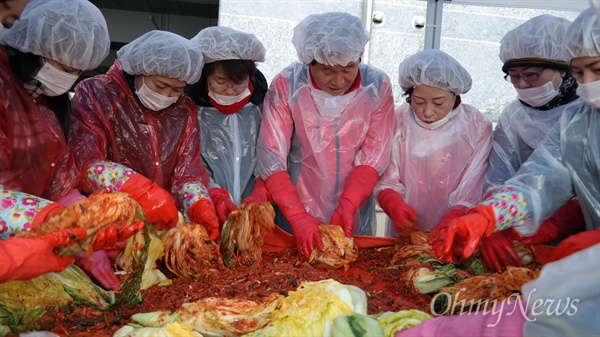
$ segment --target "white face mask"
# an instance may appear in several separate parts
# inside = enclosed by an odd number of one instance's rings
[[[79,76],[58,69],[50,64],[51,63],[44,62],[44,64],[33,78],[43,84],[43,94],[50,97],[57,96],[64,94],[71,88],[78,78]]]
[[[553,85],[554,76],[552,80],[548,82],[543,85],[536,87],[532,87],[523,89],[519,88],[515,88],[518,94],[518,98],[522,101],[528,104],[533,107],[539,107],[544,105],[549,102],[558,95],[558,91],[554,87],[554,83]]]
[[[462,111],[462,104],[460,104],[457,108],[453,109],[443,118],[432,123],[427,123],[418,118],[413,112],[413,115],[418,125],[425,129],[432,130],[434,130],[444,125],[457,114],[461,111]]]
[[[333,96],[329,94],[322,90],[317,89],[311,86],[310,88],[312,96],[314,100],[319,112],[323,117],[330,118],[336,118],[340,116],[342,112],[346,109],[353,99],[356,94],[356,90],[350,92],[340,96]]]
[[[208,95],[211,98],[217,103],[222,106],[227,106],[232,105],[241,101],[251,95],[251,93],[248,87],[243,91],[243,92],[237,95],[230,96],[226,95],[218,94],[213,91],[209,88]]]
[[[578,86],[576,90],[577,95],[582,98],[585,102],[594,107],[600,109],[600,80],[595,82],[587,83],[579,83],[578,81]]]
[[[168,107],[174,103],[179,99],[179,96],[171,97],[165,96],[154,91],[145,85],[144,79],[142,76],[142,85],[139,90],[136,90],[136,94],[144,106],[151,110],[155,111],[159,111],[164,109]]]

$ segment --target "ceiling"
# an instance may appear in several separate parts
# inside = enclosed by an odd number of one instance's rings
[[[148,12],[158,14],[163,14],[210,18],[218,17],[219,0],[89,0],[99,8],[129,11],[144,12]]]

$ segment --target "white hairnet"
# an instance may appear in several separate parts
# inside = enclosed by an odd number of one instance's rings
[[[59,62],[69,67],[80,70],[88,70],[96,68],[108,56],[110,45],[110,40],[105,19],[99,9],[87,0],[33,0],[25,9],[20,19],[15,22],[12,28],[4,30],[0,36],[0,44],[8,45],[24,53],[30,53]]]
[[[405,92],[417,85],[425,85],[438,88],[452,92],[458,95],[466,93],[470,90],[472,84],[472,80],[470,75],[465,68],[460,65],[454,58],[441,50],[429,49],[417,53],[407,58],[400,63],[399,68],[399,83],[403,91]]]
[[[332,65],[340,65],[345,66],[352,62],[358,61],[364,50],[364,46],[369,41],[368,33],[359,18],[347,13],[337,12],[329,12],[329,13],[309,15],[298,24],[294,29],[294,33],[292,41],[297,51],[298,57],[301,62],[308,64],[315,60],[321,64]]]
[[[566,32],[571,22],[568,20],[550,15],[541,15],[528,20],[505,34],[501,41],[499,57],[504,64],[502,70],[507,73],[507,68],[516,66],[547,65],[566,70],[568,68],[568,64],[564,58],[563,47],[563,43]]]
[[[579,15],[569,27],[565,39],[565,46],[564,50],[566,59],[570,62],[571,58],[586,57],[595,57],[600,56],[600,20],[597,14],[590,8],[588,8],[579,14]]]
[[[226,27],[220,27],[215,26],[208,27],[200,31],[191,41],[200,47],[204,58],[204,63],[209,63],[222,60],[238,59],[243,60],[250,60],[256,62],[264,62],[265,58],[266,50],[262,43],[258,39],[255,35],[239,31]]]
[[[126,72],[132,75],[142,75],[146,76],[157,75],[178,79],[189,84],[193,84],[199,81],[204,63],[202,54],[200,48],[189,40],[174,33],[157,30],[148,32],[124,46],[117,53],[117,57],[123,68]]]

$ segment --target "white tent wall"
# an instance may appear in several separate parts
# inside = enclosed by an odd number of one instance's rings
[[[443,0],[457,4],[500,7],[521,8],[532,8],[563,11],[581,11],[590,6],[590,0]]]

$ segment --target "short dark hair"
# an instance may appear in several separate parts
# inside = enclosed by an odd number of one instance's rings
[[[255,62],[250,60],[231,59],[229,60],[222,60],[209,63],[204,65],[202,73],[202,77],[205,78],[214,73],[217,69],[221,69],[227,77],[231,80],[235,82],[239,82],[243,80],[246,76],[252,78],[256,74],[257,68]]]

